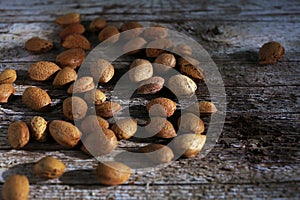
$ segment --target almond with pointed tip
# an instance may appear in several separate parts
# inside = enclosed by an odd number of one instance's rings
[[[44,81],[48,80],[54,76],[54,74],[60,70],[62,69],[59,66],[52,62],[44,61],[38,61],[30,66],[28,70],[29,77],[33,80],[38,81]]]
[[[30,108],[36,111],[42,111],[48,106],[51,104],[51,99],[47,92],[44,90],[40,88],[36,87],[27,87],[23,93],[22,98],[23,103]]]
[[[52,84],[55,86],[63,86],[76,80],[77,78],[77,74],[75,70],[69,67],[66,67],[64,68],[58,72],[54,79]]]
[[[67,148],[71,148],[77,145],[81,138],[82,134],[77,127],[70,123],[62,120],[54,120],[50,122],[49,127],[49,131],[51,135],[56,142],[62,146]]]
[[[44,53],[49,51],[54,47],[53,43],[47,40],[38,37],[34,37],[26,41],[25,45],[25,49],[33,53]]]

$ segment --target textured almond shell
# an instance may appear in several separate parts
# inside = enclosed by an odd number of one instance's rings
[[[55,64],[56,63],[45,61],[40,61],[31,65],[28,70],[29,76],[32,80],[39,81],[45,81],[51,78],[57,71],[61,70],[60,67]]]
[[[51,99],[50,97],[45,90],[42,89],[37,87],[27,87],[23,93],[22,98],[23,103],[33,110],[40,111],[42,110],[51,103]]]
[[[34,172],[38,175],[43,178],[52,179],[60,177],[64,172],[66,168],[65,164],[61,161],[56,158],[49,156],[47,156],[38,161],[34,166]]]
[[[2,196],[3,200],[27,200],[28,198],[29,193],[30,189],[29,186],[29,181],[27,177],[23,175],[15,174],[6,179],[3,185],[2,190]]]

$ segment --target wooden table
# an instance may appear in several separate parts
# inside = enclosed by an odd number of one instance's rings
[[[16,96],[7,104],[0,104],[0,173],[0,191],[5,177],[14,173],[20,173],[28,176],[31,184],[30,199],[97,199],[101,198],[114,199],[228,199],[273,199],[300,199],[300,155],[299,151],[300,109],[300,25],[300,2],[296,0],[284,1],[277,0],[260,2],[256,1],[159,1],[114,1],[104,2],[96,0],[89,1],[15,0],[1,0],[0,5],[0,69],[12,68],[17,70],[18,78],[15,84]],[[30,80],[27,75],[27,69],[34,62],[43,60],[54,61],[57,54],[62,51],[58,34],[61,29],[54,22],[55,17],[68,12],[78,12],[82,14],[83,24],[87,26],[92,19],[98,16],[104,16],[109,22],[119,25],[126,20],[130,20],[162,24],[171,29],[177,30],[192,37],[206,49],[217,65],[225,83],[227,98],[227,109],[226,120],[222,134],[217,143],[207,156],[203,158],[181,159],[173,162],[164,169],[133,173],[129,181],[123,185],[107,187],[100,184],[95,177],[94,168],[97,161],[76,149],[71,150],[63,149],[53,141],[42,144],[31,142],[22,150],[13,150],[9,147],[6,137],[8,125],[14,120],[26,120],[32,116],[39,114],[25,107],[21,101],[22,92],[28,85],[36,85],[48,90],[56,106],[49,114],[41,114],[49,120],[61,115],[61,104],[67,93],[62,89],[54,89],[49,82],[39,83]],[[42,180],[32,173],[32,164],[45,155],[55,155],[66,163],[67,171],[61,178],[49,181]],[[258,64],[257,53],[262,44],[274,40],[280,42],[286,49],[285,55],[277,64],[264,66]],[[32,36],[44,37],[54,42],[57,48],[46,54],[34,55],[24,50],[24,42]],[[94,46],[97,45],[97,36],[87,33]]]

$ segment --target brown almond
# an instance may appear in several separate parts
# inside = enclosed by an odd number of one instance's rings
[[[17,74],[15,70],[11,69],[6,69],[0,73],[0,84],[10,84],[15,82],[17,78]]]
[[[62,52],[56,57],[56,63],[62,68],[69,67],[75,69],[81,65],[82,64],[84,60],[86,55],[84,50],[80,48],[71,48],[73,49],[69,49]]]
[[[26,123],[21,121],[17,121],[10,124],[8,130],[8,142],[12,148],[17,149],[23,148],[29,141],[30,137],[30,133],[28,127]]]
[[[47,106],[51,104],[51,99],[50,97],[45,90],[42,89],[37,87],[27,87],[23,93],[22,98],[23,103],[30,108],[36,111],[43,111],[46,107]]]
[[[43,117],[39,116],[33,116],[29,121],[29,122],[28,126],[31,133],[32,138],[39,142],[45,142],[47,139],[47,135],[48,135],[46,130],[47,128],[47,122]]]
[[[152,136],[156,135],[154,136],[161,138],[172,138],[176,136],[177,135],[175,130],[171,122],[169,122],[166,118],[156,117],[151,117],[151,118],[147,126],[146,127],[146,131]]]
[[[129,178],[131,174],[131,168],[124,164],[119,162],[111,161],[106,161],[108,162],[103,162],[99,163],[96,169],[96,173],[99,180],[101,184],[106,185],[119,185],[125,183]]]
[[[118,28],[114,26],[110,25],[111,26],[106,26],[105,28],[101,30],[98,36],[99,41],[102,42],[106,40],[106,41],[110,43],[114,43],[118,41],[119,39],[120,34]]]
[[[80,23],[81,19],[81,15],[78,13],[69,13],[62,15],[56,18],[55,22],[59,25],[62,26],[66,26],[71,24]]]
[[[94,105],[98,105],[104,102],[105,102],[106,98],[106,96],[101,90],[97,89],[95,90],[91,90],[85,93],[84,95],[84,99],[87,103],[88,104]]]
[[[146,48],[146,56],[149,57],[156,57],[173,47],[173,42],[169,39],[165,39],[165,38],[163,39],[159,39],[149,42]]]
[[[142,59],[135,59],[131,64],[130,66],[129,77],[131,81],[135,82],[139,82],[151,78],[153,74],[153,69],[152,65],[148,60]]]
[[[191,56],[192,54],[192,49],[189,45],[183,44],[179,44],[177,45],[173,48],[173,52],[179,55],[180,56]]]
[[[188,77],[184,75],[178,74],[179,75],[175,75],[169,78],[168,84],[168,88],[177,96],[190,96],[194,95],[196,90],[197,90],[197,86],[195,82],[191,79]]]
[[[49,127],[49,131],[51,135],[56,142],[62,146],[67,148],[71,148],[77,145],[81,138],[82,133],[79,131],[77,127],[70,123],[65,121],[59,120],[54,120],[50,123]]]
[[[85,76],[78,79],[71,85],[70,86],[67,91],[68,94],[77,93],[81,93],[89,91],[94,89],[95,87],[95,85],[92,77]]]
[[[112,64],[111,63],[104,59],[99,59],[94,62],[93,61],[89,67],[91,74],[96,82],[102,83],[106,83],[110,81],[114,75],[114,68]]]
[[[217,109],[215,105],[211,102],[205,101],[200,101],[202,102],[198,102],[193,104],[189,107],[187,109],[188,111],[193,113],[197,115],[201,114],[202,115],[207,115],[217,112]]]
[[[106,120],[99,116],[93,115],[88,115],[90,116],[86,116],[82,121],[80,127],[82,132],[87,135],[90,133],[94,132],[98,132],[100,130],[104,128],[104,129],[108,129],[109,128],[109,124]]]
[[[181,73],[186,75],[192,78],[199,80],[204,80],[205,77],[203,68],[199,66],[200,62],[192,58],[185,59],[183,58],[179,58],[178,61],[178,66]]]
[[[121,111],[122,108],[120,104],[115,102],[105,102],[99,105],[95,105],[97,106],[95,107],[97,115],[107,118],[110,118],[117,114],[117,113]]]
[[[168,146],[160,144],[150,144],[146,146],[140,148],[140,151],[146,155],[152,162],[159,163],[167,163],[171,161],[174,157],[173,151]]]
[[[30,191],[28,178],[26,176],[17,174],[15,174],[10,176],[9,176],[5,181],[2,188],[2,196],[3,200],[27,200],[29,195],[29,191]]]
[[[164,84],[164,79],[162,77],[154,76],[156,77],[152,77],[141,82],[137,90],[137,93],[140,94],[152,94],[156,93],[162,89]]]
[[[155,62],[154,68],[155,72],[160,74],[164,74],[172,68],[174,68],[176,64],[176,60],[174,55],[172,54],[166,53],[162,53],[155,59],[154,64]]]
[[[130,138],[136,133],[137,129],[137,121],[134,119],[119,119],[121,120],[117,120],[115,124],[112,125],[111,129],[112,129],[119,140],[125,139],[129,139]]]
[[[266,43],[260,48],[258,56],[259,58],[259,64],[265,65],[269,64],[273,64],[277,63],[278,60],[282,57],[285,52],[285,50],[283,46],[279,43],[274,41]]]
[[[97,132],[92,132],[87,135],[83,141],[83,145],[81,148],[82,151],[88,154],[95,156],[95,157],[105,155],[110,153],[117,147],[118,143],[117,139],[113,131],[112,130],[103,128],[96,131]]]
[[[126,43],[125,44],[123,48],[123,52],[127,54],[128,55],[133,55],[141,51],[143,48],[147,43],[147,41],[140,37],[136,37],[136,38],[131,39]]]
[[[44,53],[49,51],[54,47],[53,43],[47,40],[41,38],[35,37],[32,38],[26,41],[25,45],[25,49],[33,53]]]
[[[48,80],[53,77],[54,74],[60,70],[61,70],[60,67],[55,64],[56,63],[45,61],[40,61],[31,65],[28,70],[29,76],[32,80],[39,81],[44,81]]]
[[[61,44],[63,48],[68,49],[76,48],[80,48],[84,50],[89,50],[91,49],[91,45],[89,41],[85,36],[78,34],[70,34],[72,35],[67,35],[62,42],[62,44]]]
[[[82,24],[76,23],[78,24],[71,24],[67,26],[61,31],[59,35],[61,39],[63,39],[67,36],[73,34],[83,34],[85,32],[85,28]]]
[[[70,97],[67,97],[63,102],[63,112],[65,117],[70,120],[74,120],[77,121],[84,118],[88,109],[88,107],[86,103],[82,98],[74,96]]]
[[[107,24],[105,19],[101,17],[97,17],[99,18],[96,18],[90,23],[89,28],[92,32],[95,32],[100,30],[104,28],[106,25]]]
[[[167,98],[161,97],[157,98],[156,98],[147,103],[146,107],[147,109],[150,113],[150,115],[156,116],[160,116],[165,117],[165,116],[169,117],[173,115],[176,109],[176,103],[173,101]]]
[[[168,33],[168,29],[161,25],[155,25],[157,26],[153,26],[148,28],[144,30],[144,37],[150,40],[162,39],[167,37]]]
[[[58,72],[54,79],[53,84],[55,86],[63,86],[76,80],[77,78],[77,74],[75,70],[69,67],[66,67],[64,68]]]
[[[0,87],[0,103],[7,103],[9,98],[12,94],[15,94],[15,90],[13,85],[11,84],[1,84]]]
[[[205,129],[203,121],[197,116],[195,114],[191,113],[186,113],[182,115],[181,116],[178,120],[178,126],[180,131],[185,132],[199,134],[203,133]]]
[[[60,177],[65,171],[66,167],[64,163],[56,158],[55,158],[51,156],[46,156],[37,162],[34,166],[34,173],[43,178],[50,179],[52,179]]]
[[[181,154],[185,157],[189,158],[194,157],[200,152],[204,145],[206,140],[206,136],[205,135],[193,134],[185,134],[175,137],[173,142],[175,151],[179,154]]]
[[[140,23],[136,22],[124,22],[121,26],[121,31],[124,32],[123,34],[125,39],[132,39],[138,37],[143,31],[143,27]],[[130,32],[125,32],[123,31],[127,31],[130,30]]]

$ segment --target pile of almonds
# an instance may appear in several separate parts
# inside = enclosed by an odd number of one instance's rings
[[[89,75],[79,77],[76,72],[85,59],[86,51],[91,49],[92,45],[84,35],[85,28],[81,23],[81,17],[79,13],[69,13],[58,17],[55,22],[63,28],[59,35],[61,39],[61,46],[66,50],[57,55],[55,62],[41,61],[32,64],[28,70],[28,76],[35,81],[52,81],[53,87],[61,87],[66,88],[66,93],[72,95],[63,100],[62,110],[65,120],[57,119],[49,122],[41,116],[34,116],[28,122],[18,121],[11,123],[8,129],[8,142],[12,148],[17,149],[23,148],[31,139],[41,142],[47,141],[50,135],[57,143],[66,148],[72,148],[80,144],[80,140],[84,141],[81,150],[86,153],[95,156],[99,156],[111,153],[117,146],[119,140],[125,140],[134,136],[138,129],[137,119],[128,118],[120,119],[113,124],[109,124],[107,120],[120,112],[122,108],[119,103],[107,101],[105,93],[98,89],[96,85],[108,83],[114,76],[115,68],[109,61],[100,58],[89,66]],[[196,82],[205,80],[204,70],[200,67],[201,63],[192,58],[192,48],[184,43],[174,46],[172,41],[168,38],[168,33],[167,29],[159,25],[151,27],[143,31],[143,26],[136,22],[124,22],[120,29],[113,25],[109,25],[104,18],[96,18],[89,24],[89,30],[98,34],[99,42],[116,43],[119,39],[119,33],[129,30],[134,30],[132,34],[123,34],[128,41],[122,49],[129,55],[136,56],[143,50],[147,57],[137,58],[130,63],[129,79],[139,84],[137,94],[153,94],[159,92],[166,83],[168,87],[176,96],[192,96],[198,88]],[[181,115],[176,124],[173,124],[167,119],[173,115],[177,108],[177,104],[173,100],[163,97],[153,99],[147,103],[146,107],[152,119],[146,129],[150,136],[155,132],[155,137],[166,139],[174,138],[174,146],[170,147],[160,144],[150,144],[141,148],[140,151],[146,154],[150,160],[156,163],[163,163],[170,162],[174,156],[173,151],[184,151],[183,156],[188,158],[196,156],[202,148],[206,140],[204,123],[196,114],[207,115],[218,111],[213,103],[205,101],[195,103],[188,108],[188,112]],[[96,170],[100,183],[107,185],[117,185],[126,182],[131,174],[131,169],[123,163],[115,162],[103,162],[97,166]],[[16,174],[7,179],[3,186],[2,199],[27,199],[29,191],[29,183],[27,177]],[[47,92],[39,87],[33,86],[26,88],[22,96],[23,103],[28,107],[37,112],[45,112],[52,102],[51,98]],[[51,179],[60,177],[64,172],[66,168],[64,163],[53,157],[45,157],[36,163],[33,170],[38,175],[44,178]],[[15,93],[13,84],[17,77],[16,70],[7,69],[0,74],[0,103],[6,103],[11,95]],[[25,45],[26,50],[35,53],[45,53],[54,47],[53,43],[41,38],[35,37],[28,40]],[[182,74],[173,75],[166,81],[160,75],[167,73],[172,68],[178,70]],[[187,57],[183,58],[161,49],[168,49]],[[175,127],[179,127],[183,134],[177,136]],[[263,57],[268,54],[259,57],[265,60],[260,63],[267,63],[268,59]],[[74,125],[74,121],[81,123],[79,129]],[[96,109],[95,113],[90,112],[91,107]],[[276,59],[282,55],[282,48]],[[150,63],[149,59],[154,59],[154,64]]]

